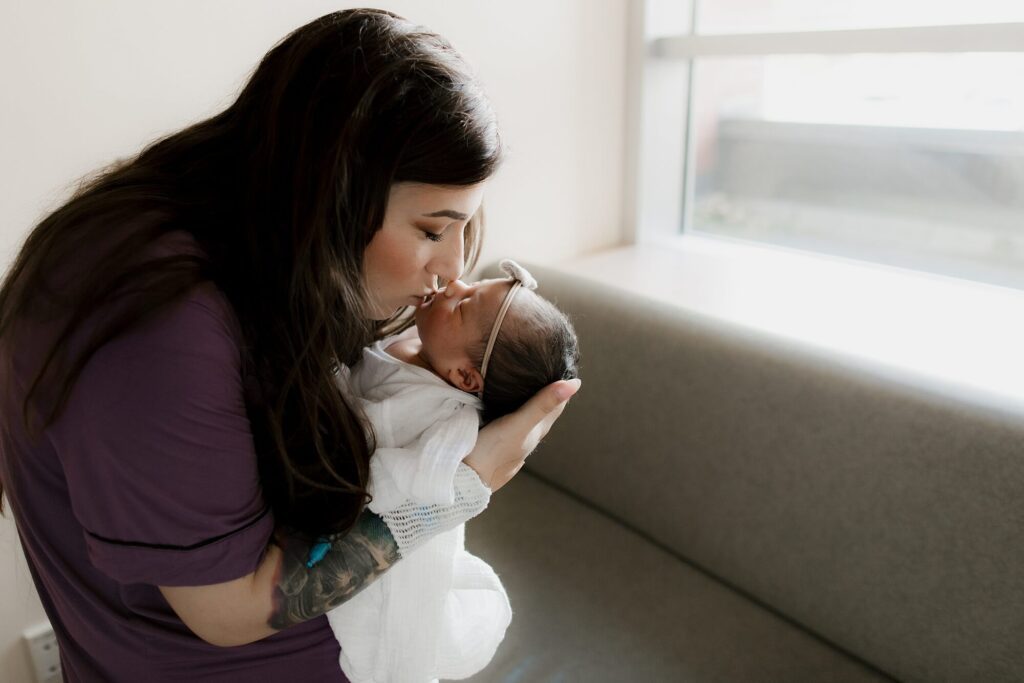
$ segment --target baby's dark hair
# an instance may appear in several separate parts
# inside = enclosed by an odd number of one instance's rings
[[[541,389],[555,381],[578,378],[579,351],[576,333],[567,316],[552,304],[531,290],[519,288],[498,333],[487,368],[482,397],[483,405],[482,419],[485,424],[517,409]],[[490,330],[485,331],[485,343]]]

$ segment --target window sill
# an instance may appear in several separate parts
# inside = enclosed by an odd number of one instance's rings
[[[558,270],[599,281],[673,305],[801,343],[901,381],[964,400],[1024,411],[1024,291],[780,248],[699,235],[688,235],[652,245],[623,247],[582,256],[557,265]]]

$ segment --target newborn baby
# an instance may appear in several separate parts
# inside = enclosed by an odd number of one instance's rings
[[[481,424],[513,411],[550,382],[577,377],[578,349],[575,332],[565,315],[535,292],[537,282],[519,265],[506,259],[500,266],[511,277],[467,284],[455,280],[415,311],[416,326],[365,349],[362,360],[339,378],[339,386],[354,397],[375,437],[368,490],[373,497],[368,508],[383,515],[411,500],[442,509],[457,504],[455,479],[476,476],[461,460],[472,450]],[[373,584],[327,615],[342,648],[341,667],[353,683],[413,682],[465,678],[481,670],[491,660],[512,616],[505,590],[489,565],[464,550],[464,524],[429,539]],[[411,536],[423,526],[437,524],[437,519],[406,519]]]

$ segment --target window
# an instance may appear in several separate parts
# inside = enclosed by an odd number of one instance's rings
[[[644,7],[642,73],[634,138],[638,152],[634,212],[639,242],[677,240],[679,233],[702,233],[820,252],[1024,289],[1024,44],[1024,12],[1024,4],[1016,0],[949,1],[869,0],[851,3],[829,0],[698,0],[696,7],[683,1],[649,0]]]

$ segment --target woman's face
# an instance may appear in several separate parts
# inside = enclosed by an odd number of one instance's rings
[[[464,265],[464,235],[467,223],[480,207],[486,182],[468,186],[442,186],[417,183],[397,183],[391,187],[382,226],[374,235],[364,254],[363,276],[372,304],[371,316],[378,320],[386,319],[404,307],[422,303],[423,297],[436,291],[439,279],[456,280],[461,276]]]

